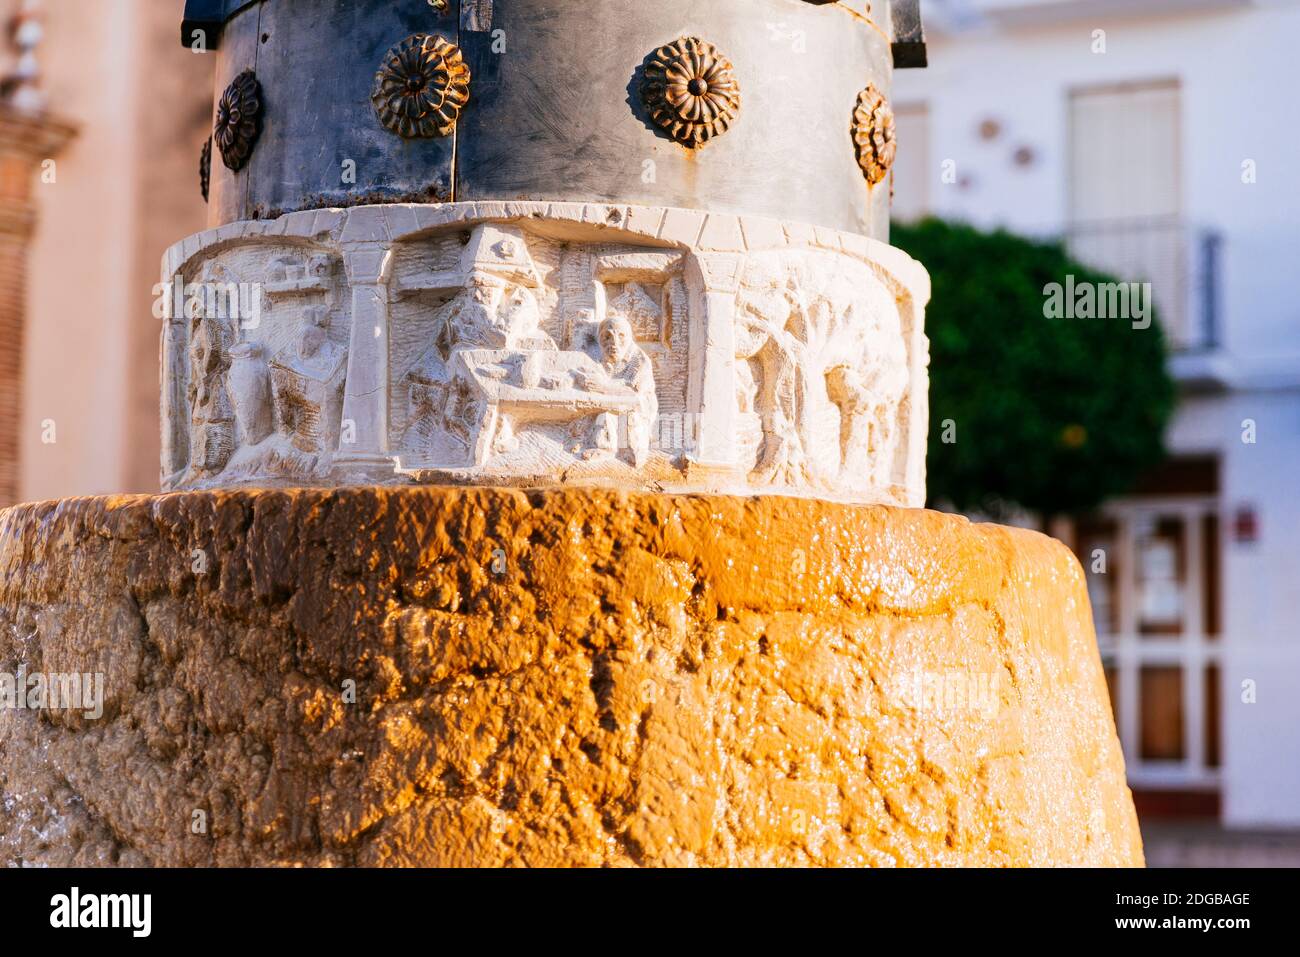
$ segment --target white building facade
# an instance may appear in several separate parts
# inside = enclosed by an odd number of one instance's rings
[[[1077,258],[1128,279],[1150,281],[1172,347],[1171,370],[1180,387],[1179,405],[1167,436],[1170,463],[1134,494],[1065,530],[1084,562],[1131,784],[1146,811],[1219,816],[1230,827],[1300,827],[1300,187],[1294,177],[1300,150],[1300,107],[1298,103],[1300,4],[1287,0],[937,0],[924,3],[930,68],[895,75],[900,150],[895,172],[895,218],[929,214],[1034,236],[1064,237]]]

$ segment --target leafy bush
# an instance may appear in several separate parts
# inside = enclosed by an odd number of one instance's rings
[[[934,290],[925,321],[932,351],[928,469],[930,500],[997,515],[1010,502],[1043,514],[1080,512],[1130,489],[1140,474],[1163,458],[1162,435],[1175,402],[1175,388],[1166,370],[1166,346],[1157,320],[1140,330],[1123,318],[1046,318],[1044,288],[1073,274],[1076,284],[1117,281],[1072,260],[1059,243],[1034,242],[1003,231],[984,233],[968,226],[929,219],[913,225],[894,224],[891,241],[920,261],[930,272]]]

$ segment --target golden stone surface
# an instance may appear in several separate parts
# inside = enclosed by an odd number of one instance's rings
[[[1079,566],[1063,546],[1041,535],[929,512],[785,498],[697,497],[606,492],[367,488],[332,490],[210,492],[69,500],[15,507],[0,514],[0,670],[104,673],[104,716],[93,721],[74,711],[0,710],[0,863],[211,865],[1142,865],[1142,852]]]

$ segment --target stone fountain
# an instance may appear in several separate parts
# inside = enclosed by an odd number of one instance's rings
[[[190,0],[181,39],[215,59],[214,130],[200,160],[210,228],[166,251],[161,282],[163,494],[20,505],[0,515],[0,656],[25,673],[103,675],[101,708],[0,711],[3,861],[222,865],[864,865],[1141,864],[1141,849],[1079,567],[1064,547],[1042,536],[925,510],[928,274],[887,240],[895,132],[889,97],[892,69],[925,62],[915,4],[784,0],[408,0]]]

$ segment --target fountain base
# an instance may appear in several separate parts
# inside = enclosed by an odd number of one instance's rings
[[[1142,851],[1079,565],[1063,546],[1043,536],[933,512],[779,497],[681,496],[593,491],[362,487],[92,498],[19,506],[0,513],[0,668],[14,675],[103,675],[100,708],[6,708],[0,712],[0,864],[101,865],[1142,865]]]

